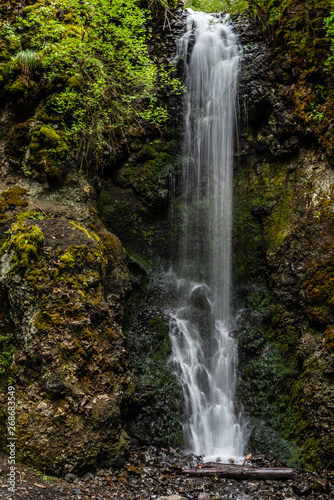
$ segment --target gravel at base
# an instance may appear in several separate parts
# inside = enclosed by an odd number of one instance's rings
[[[124,466],[118,469],[110,468],[87,473],[80,477],[69,473],[64,478],[45,481],[42,474],[18,464],[16,468],[16,494],[8,492],[7,483],[7,457],[0,454],[0,498],[16,500],[22,499],[29,500],[41,499],[52,500],[105,500],[109,499],[142,500],[157,500],[161,497],[168,497],[178,495],[186,499],[203,500],[226,499],[243,500],[296,500],[300,498],[308,500],[332,500],[334,496],[334,472],[324,471],[320,473],[297,474],[293,479],[280,481],[265,480],[257,481],[238,481],[215,477],[207,478],[193,478],[181,473],[183,467],[194,467],[201,461],[199,457],[188,455],[177,449],[157,449],[152,446],[133,451]],[[267,467],[277,465],[273,460],[260,456],[254,458],[254,464]]]

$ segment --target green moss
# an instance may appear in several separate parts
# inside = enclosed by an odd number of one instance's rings
[[[70,275],[77,275],[84,269],[89,268],[93,268],[100,263],[104,263],[104,257],[103,252],[101,247],[99,246],[92,248],[82,245],[70,245],[66,250],[60,257],[60,261],[59,270],[61,272],[61,276],[64,276],[64,273]]]
[[[11,95],[19,100],[25,100],[29,99],[34,98],[38,90],[38,86],[35,82],[31,80],[27,81],[23,76],[19,76],[10,87],[9,91]]]
[[[24,207],[28,205],[27,201],[23,197],[24,194],[26,194],[26,190],[19,186],[15,186],[7,190],[2,191],[0,199],[0,217],[4,215],[6,211]]]
[[[31,136],[31,140],[27,147],[28,149],[28,154],[26,154],[22,165],[23,170],[37,170],[44,172],[50,179],[61,174],[63,170],[63,166],[61,162],[63,162],[65,158],[67,150],[67,146],[62,133],[57,132],[54,128],[46,124],[34,126]]]
[[[265,268],[261,269],[265,252],[269,251],[282,242],[285,238],[289,234],[295,201],[295,196],[292,190],[293,182],[285,163],[272,162],[261,165],[261,174],[257,175],[250,165],[248,170],[237,176],[235,180],[233,239],[234,248],[239,250],[235,251],[234,268],[234,277],[240,280],[240,277],[259,280],[262,274],[265,280]]]
[[[62,150],[66,147],[66,143],[61,135],[49,125],[43,124],[35,127],[33,131],[30,146],[31,151],[39,150],[41,148]]]
[[[35,327],[39,330],[45,331],[49,331],[51,327],[55,325],[59,322],[60,316],[58,313],[53,313],[53,314],[45,310],[38,312],[35,318],[33,323]]]
[[[26,220],[32,219],[33,220],[42,220],[46,217],[43,214],[43,213],[35,211],[36,210],[26,210],[21,212],[17,215],[16,220],[22,222]]]
[[[11,333],[4,334],[0,334],[0,376],[6,373],[7,369],[10,365],[15,351],[15,336]]]
[[[124,187],[132,186],[135,190],[140,200],[148,206],[158,206],[166,199],[168,192],[168,180],[172,173],[175,167],[175,159],[172,155],[165,151],[169,146],[162,141],[157,140],[147,144],[143,148],[140,156],[148,159],[143,163],[138,159],[132,159],[121,169],[117,175],[117,182]]]
[[[325,463],[327,470],[332,470],[334,466],[334,446],[332,438],[329,436],[323,437],[313,436],[315,435],[308,436],[306,435],[304,444],[302,448],[301,455],[305,461],[307,465],[307,470],[322,469]]]
[[[44,233],[36,226],[27,226],[22,222],[17,222],[11,226],[9,238],[2,247],[1,252],[5,251],[10,254],[13,252],[11,260],[12,266],[13,264],[12,270],[19,268],[19,269],[24,270],[30,266],[31,260],[37,258],[44,241]]]
[[[97,242],[99,242],[101,241],[99,237],[95,232],[91,231],[90,231],[82,224],[78,222],[70,221],[70,225],[74,228],[77,229],[82,232],[89,238]]]
[[[10,157],[20,161],[23,172],[28,175],[33,175],[39,179],[46,176],[49,179],[62,174],[64,167],[64,162],[67,152],[67,145],[62,132],[56,131],[53,127],[48,124],[35,124],[41,119],[38,115],[14,127],[9,136],[6,145],[6,152]],[[41,112],[42,116],[51,122],[51,117],[46,117],[46,110],[44,106]]]
[[[149,362],[151,365],[151,372],[150,385],[161,387],[168,383],[170,379],[170,367],[167,366],[167,362],[171,354],[171,347],[172,349],[169,333],[169,327],[163,319],[156,317],[158,318],[150,318],[148,326],[148,330],[151,337],[151,343],[152,347]]]
[[[67,81],[67,86],[70,88],[79,88],[83,87],[84,83],[82,75],[72,75]]]
[[[61,265],[60,268],[74,270],[75,268],[75,263],[76,261],[71,251],[68,251],[64,253],[60,258]]]

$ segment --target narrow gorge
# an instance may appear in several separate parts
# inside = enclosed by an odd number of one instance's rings
[[[192,453],[206,461],[242,463],[249,453],[301,471],[333,470],[334,460],[334,278],[333,255],[334,229],[333,26],[334,7],[331,1],[220,1],[217,14],[202,13],[218,2],[199,0],[186,5],[171,1],[123,1],[7,0],[0,7],[0,404],[1,450],[8,454],[8,386],[15,389],[16,461],[59,476],[123,467],[130,455],[148,447]]]

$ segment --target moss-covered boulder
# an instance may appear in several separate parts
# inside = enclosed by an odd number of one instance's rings
[[[31,176],[40,181],[46,180],[51,181],[63,179],[66,168],[65,162],[67,154],[67,146],[63,133],[56,130],[55,126],[50,124],[42,123],[39,116],[35,116],[26,122],[16,125],[10,132],[6,144],[5,150],[11,162],[20,167],[25,175]],[[41,109],[41,114],[43,119],[45,113],[45,109]]]
[[[131,144],[131,154],[122,162],[120,161],[116,168],[110,171],[105,170],[105,176],[98,194],[97,205],[102,222],[116,234],[130,253],[147,258],[157,253],[157,247],[161,256],[166,257],[170,252],[166,244],[169,234],[170,228],[166,222],[168,218],[168,208],[171,198],[171,179],[176,173],[178,163],[177,158],[179,142],[169,136],[169,140],[162,138],[154,140],[145,140],[139,135],[144,132],[132,127]]]
[[[16,409],[17,457],[40,468],[59,473],[74,470],[83,470],[100,463],[120,463],[128,451],[129,443],[122,421],[122,412],[129,398],[131,383],[125,340],[120,327],[124,298],[129,286],[128,272],[124,262],[124,252],[120,241],[102,228],[96,220],[92,228],[60,217],[51,219],[34,220],[23,214],[17,220],[7,221],[2,228],[5,232],[0,252],[0,290],[5,306],[1,325],[8,324],[7,343],[1,342],[2,355],[10,350],[9,341],[16,347],[0,383],[5,394],[8,375],[16,391]],[[6,446],[6,414],[2,414],[0,422],[3,450]]]

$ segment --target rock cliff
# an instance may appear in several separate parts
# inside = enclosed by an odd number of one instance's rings
[[[171,92],[163,96],[171,118],[161,130],[132,122],[123,135],[118,131],[111,145],[103,139],[103,169],[90,149],[73,156],[58,115],[52,111],[52,98],[64,87],[79,90],[82,80],[62,77],[49,87],[39,66],[28,80],[18,64],[8,68],[22,41],[10,28],[19,14],[33,3],[12,0],[1,6],[0,149],[0,348],[1,402],[5,409],[0,418],[2,448],[5,444],[7,381],[16,387],[18,457],[43,469],[61,473],[123,462],[132,438],[135,444],[180,444],[182,401],[169,364],[168,317],[164,316],[161,289],[168,293],[169,281],[163,281],[159,271],[168,267],[180,226],[178,222],[180,207],[175,205],[172,225],[169,220],[171,191],[177,192],[181,129],[181,101]],[[239,317],[235,332],[239,339],[241,382],[238,393],[250,418],[252,451],[270,453],[286,464],[308,468],[333,467],[333,376],[334,372],[333,245],[334,176],[332,166],[333,145],[331,72],[323,69],[329,46],[322,22],[330,10],[330,1],[289,2],[278,22],[266,24],[266,18],[241,16],[232,19],[245,53],[240,86],[240,136],[235,158],[234,214],[234,305]],[[180,22],[170,20],[174,36],[163,21],[149,27],[152,37],[150,48],[163,64],[175,52],[175,38],[185,27],[180,12]]]
[[[241,132],[235,172],[234,255],[235,295],[240,313],[239,344],[242,381],[240,390],[244,404],[251,417],[251,448],[269,453],[294,466],[333,467],[333,448],[331,436],[334,424],[333,401],[333,357],[332,324],[333,320],[331,283],[333,254],[333,193],[334,177],[331,158],[331,132],[326,121],[319,123],[312,114],[312,102],[317,102],[316,90],[320,84],[326,94],[331,76],[324,71],[325,52],[314,48],[328,44],[323,27],[323,18],[329,5],[307,2],[302,4],[287,7],[279,25],[274,25],[270,38],[261,39],[254,24],[248,22],[241,36],[244,47],[244,62],[240,88]],[[314,50],[317,55],[301,62],[302,50],[301,33],[312,40],[308,46],[309,51]],[[313,20],[314,33],[310,34],[310,24],[301,24],[306,15]],[[290,42],[293,38],[301,43],[299,50]],[[332,105],[331,98],[326,98],[326,109]],[[292,30],[292,26],[299,26],[299,34]]]

